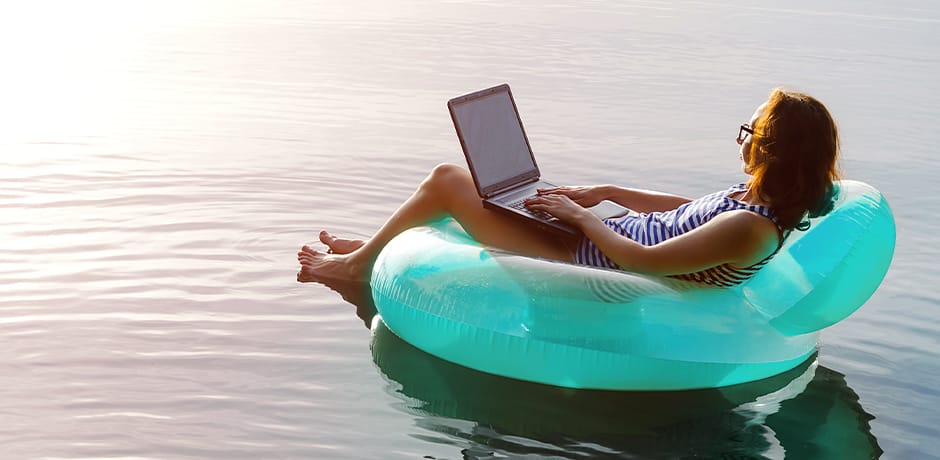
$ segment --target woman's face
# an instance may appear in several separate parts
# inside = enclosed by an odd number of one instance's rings
[[[742,161],[742,171],[746,174],[751,175],[748,165],[750,160],[750,153],[753,136],[748,135],[740,146],[740,157]],[[766,103],[759,105],[748,122],[749,126],[753,128],[758,120],[762,115],[765,109]]]

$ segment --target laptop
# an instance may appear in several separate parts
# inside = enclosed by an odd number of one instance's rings
[[[483,206],[532,223],[543,229],[576,236],[581,234],[578,229],[544,212],[530,210],[524,206],[524,201],[537,194],[537,189],[557,187],[552,183],[542,179],[508,84],[503,84],[450,99],[447,104],[461,145]],[[629,210],[615,203],[606,200],[589,209],[602,219],[626,215]]]

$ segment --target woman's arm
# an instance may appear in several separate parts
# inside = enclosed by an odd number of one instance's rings
[[[561,194],[539,196],[526,204],[532,209],[546,211],[565,221],[577,226],[602,252],[624,270],[659,276],[692,273],[727,263],[741,267],[750,266],[767,257],[777,248],[778,236],[776,227],[772,221],[755,213],[743,210],[724,212],[694,230],[652,246],[645,246],[614,232],[595,215]]]
[[[584,234],[608,257],[624,270],[654,275],[669,275],[693,273],[723,264],[745,267],[753,265],[764,259],[776,249],[778,242],[777,230],[772,221],[749,211],[739,210],[722,213],[696,229],[652,246],[645,246],[614,232],[597,218],[585,217],[576,222]]]
[[[606,185],[559,187],[551,189],[545,189],[538,191],[542,194],[557,194],[564,195],[570,198],[576,203],[584,207],[591,207],[603,200],[610,200],[634,211],[642,213],[671,210],[692,200],[686,197],[639,189],[631,189],[608,184]]]

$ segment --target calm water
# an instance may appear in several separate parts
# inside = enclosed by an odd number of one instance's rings
[[[937,216],[936,120],[940,117],[940,8],[930,0],[795,2],[759,5],[726,1],[558,2],[384,1],[61,1],[5,1],[0,8],[0,330],[0,458],[714,458],[940,458],[940,343]],[[434,163],[463,162],[444,103],[453,96],[501,82],[511,83],[543,171],[570,183],[609,182],[699,196],[741,179],[733,136],[771,87],[782,84],[808,91],[828,103],[844,135],[844,173],[882,189],[897,214],[898,242],[894,263],[878,293],[853,316],[824,333],[817,358],[792,371],[764,382],[712,391],[638,394],[572,391],[505,380],[444,363],[404,344],[380,326],[370,333],[372,310],[362,287],[296,284],[295,250],[323,228],[354,236],[369,236]]]

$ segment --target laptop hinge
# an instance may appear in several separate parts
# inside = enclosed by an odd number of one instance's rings
[[[506,192],[527,186],[540,180],[540,177],[536,176],[533,176],[521,182],[510,185],[491,192],[487,194],[484,198],[490,198],[494,196],[502,194]]]

